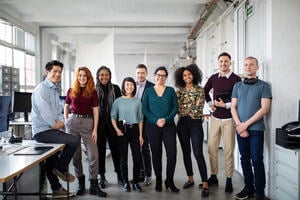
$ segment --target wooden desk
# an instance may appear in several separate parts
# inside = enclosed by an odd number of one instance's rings
[[[14,195],[16,200],[18,195],[27,195],[22,193],[21,194],[17,192],[17,187],[15,187],[19,178],[22,174],[45,160],[49,157],[53,155],[64,148],[65,144],[52,144],[46,143],[48,144],[36,144],[36,146],[51,146],[55,147],[51,149],[44,153],[40,155],[12,155],[14,154],[7,155],[2,153],[0,156],[0,183],[3,183],[3,191],[0,191],[0,195],[6,196],[7,195]],[[8,191],[6,189],[6,182],[7,182],[13,179],[14,180],[13,185],[15,186],[11,186],[15,188],[14,192]],[[34,195],[40,195],[41,197],[41,193],[42,192],[38,191],[40,192]]]

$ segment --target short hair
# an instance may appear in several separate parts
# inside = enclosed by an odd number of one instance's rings
[[[193,81],[192,81],[194,85],[196,85],[201,84],[202,80],[202,73],[201,71],[196,64],[191,64],[186,67],[181,67],[176,70],[174,76],[175,82],[175,86],[178,87],[185,87],[186,83],[184,81],[182,76],[184,71],[187,70],[192,73],[193,77]]]
[[[138,64],[136,68],[137,69],[145,69],[147,73],[147,69],[146,65],[142,64]]]
[[[257,63],[255,64],[258,65],[258,62],[257,58],[253,57],[254,56],[249,56],[244,59],[246,60],[253,60]]]
[[[131,77],[128,77],[124,78],[122,83],[121,90],[123,95],[126,95],[125,86],[125,82],[129,82],[133,83],[134,87],[134,89],[132,93],[132,96],[135,96],[137,88],[135,80]]]
[[[168,76],[168,72],[165,66],[161,66],[159,67],[155,70],[154,74],[155,76],[157,72],[161,70],[164,71],[165,71],[166,75],[167,78]]]
[[[222,52],[220,55],[219,53],[218,60],[221,58],[219,57],[226,56],[230,59],[228,60],[231,60],[231,55],[230,54],[226,52]]]
[[[64,66],[62,62],[55,60],[50,60],[52,61],[47,62],[45,66],[46,71],[51,71],[53,67],[54,66],[58,66],[62,68],[60,69],[63,69],[63,65]]]

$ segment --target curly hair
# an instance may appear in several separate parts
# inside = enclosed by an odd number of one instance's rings
[[[178,87],[185,87],[186,84],[184,80],[183,79],[183,73],[186,69],[187,70],[192,73],[193,77],[192,83],[193,82],[194,86],[195,85],[201,84],[202,80],[202,73],[201,71],[196,64],[191,64],[186,67],[181,67],[176,70],[174,74],[175,86]]]
[[[95,89],[95,85],[93,77],[90,71],[87,67],[83,66],[85,67],[79,67],[76,69],[74,82],[73,83],[72,91],[71,92],[71,96],[74,98],[78,97],[80,95],[80,91],[82,87],[80,87],[80,84],[78,80],[79,73],[80,71],[84,71],[86,75],[87,79],[87,82],[85,87],[84,88],[83,93],[82,95],[87,98],[91,98]]]

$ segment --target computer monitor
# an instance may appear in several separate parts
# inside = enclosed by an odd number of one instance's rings
[[[10,108],[11,102],[11,96],[0,96],[0,132],[2,131],[6,131],[8,130],[9,122],[9,114],[11,110],[11,106]]]
[[[66,96],[59,96],[60,101],[60,105],[62,109],[62,114],[64,114],[64,106],[66,98]]]
[[[27,123],[28,121],[28,113],[31,112],[31,108],[32,106],[31,101],[31,97],[32,93],[23,92],[19,92],[15,91],[12,94],[12,111],[15,113],[19,112],[23,112],[24,114],[24,119]]]
[[[64,114],[64,109],[66,98],[66,96],[59,96],[60,101],[60,105],[62,108],[62,114]],[[69,113],[73,112],[71,110],[71,106],[69,106]]]

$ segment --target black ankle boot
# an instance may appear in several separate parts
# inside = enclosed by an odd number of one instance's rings
[[[128,180],[126,181],[124,181],[124,186],[123,186],[125,191],[128,192],[132,191],[131,190],[130,185]]]
[[[161,192],[162,190],[162,178],[160,177],[156,177],[156,182],[155,189],[157,192]]]
[[[78,184],[78,189],[76,193],[76,195],[78,195],[79,196],[84,194],[85,192],[85,176],[80,176],[82,177],[78,177],[78,182],[79,186]]]
[[[166,179],[165,181],[165,185],[166,189],[170,188],[171,191],[175,193],[178,193],[180,190],[175,186],[174,181],[170,179]]]
[[[103,192],[98,185],[98,180],[90,180],[90,186],[89,193],[93,195],[98,195],[100,197],[106,197],[107,195],[107,193]]]

